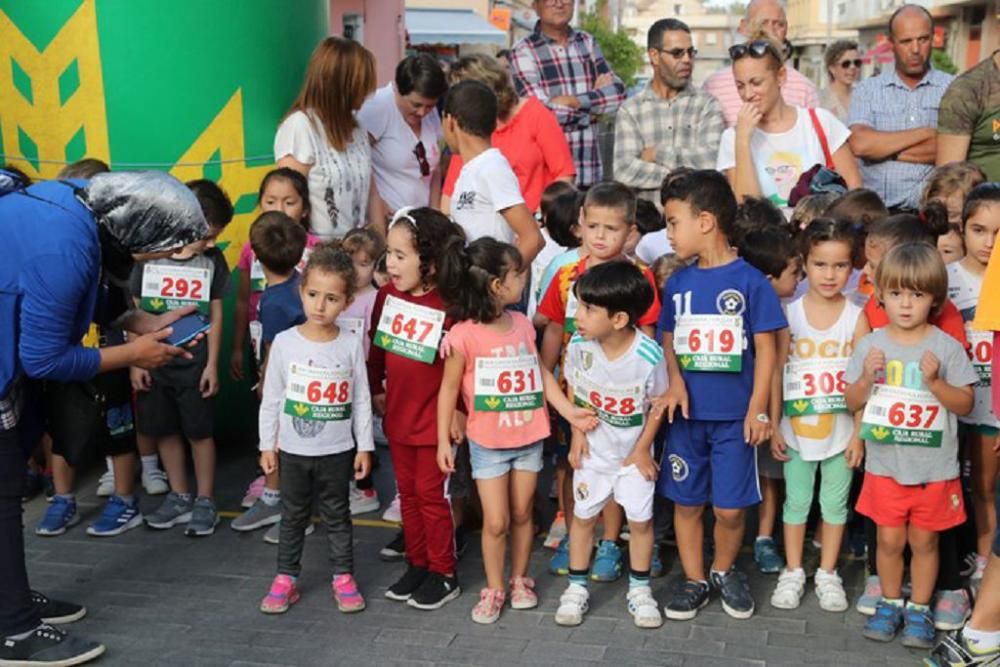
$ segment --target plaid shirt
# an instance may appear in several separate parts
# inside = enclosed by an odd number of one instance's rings
[[[6,396],[0,398],[0,430],[10,430],[17,426],[20,417],[22,406],[22,396],[21,379],[17,378],[11,384]]]
[[[659,203],[659,189],[665,176],[674,168],[714,169],[718,147],[725,123],[719,103],[711,94],[688,86],[671,100],[663,100],[648,84],[645,89],[623,103],[616,117],[614,149],[614,178],[629,186],[637,189],[643,197]],[[646,162],[640,156],[646,146],[656,146],[655,162]]]
[[[913,90],[900,80],[894,68],[890,68],[878,76],[865,79],[856,86],[852,94],[847,123],[849,127],[856,124],[868,126],[877,131],[890,132],[937,126],[938,112],[942,97],[954,77],[931,68]],[[934,164],[918,164],[889,160],[874,162],[861,159],[860,164],[864,186],[878,193],[888,207],[918,208],[924,181],[934,168]]]
[[[594,121],[598,115],[614,112],[625,98],[625,86],[612,71],[594,38],[585,32],[572,29],[565,47],[541,32],[539,22],[532,33],[517,43],[512,49],[511,60],[514,83],[519,97],[535,96],[553,110],[566,136],[576,167],[578,185],[589,186],[603,179],[602,167]],[[579,101],[579,109],[551,103],[549,98],[568,95],[575,96]],[[615,79],[612,84],[595,90],[593,84],[598,76],[609,72]]]

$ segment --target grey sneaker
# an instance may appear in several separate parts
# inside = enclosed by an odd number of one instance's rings
[[[213,498],[199,497],[194,502],[193,509],[189,523],[184,535],[191,537],[207,536],[213,534],[216,526],[219,522],[219,519]]]
[[[236,531],[243,532],[255,530],[262,527],[278,523],[281,517],[281,510],[280,503],[271,506],[266,504],[262,499],[258,499],[252,506],[231,522],[231,528]]]
[[[279,516],[279,521],[273,524],[265,533],[263,539],[265,543],[276,545],[280,542],[280,518]],[[307,525],[305,532],[306,536],[312,535],[315,531],[315,525],[311,520]]]
[[[190,498],[185,499],[175,492],[170,492],[159,507],[154,513],[145,516],[146,525],[155,529],[167,529],[179,524],[185,524],[191,521],[194,502]]]

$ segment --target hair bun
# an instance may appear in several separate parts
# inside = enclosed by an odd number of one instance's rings
[[[920,212],[918,216],[929,232],[935,236],[941,236],[946,234],[950,231],[949,214],[948,210],[944,203],[938,200],[932,200],[926,204]]]

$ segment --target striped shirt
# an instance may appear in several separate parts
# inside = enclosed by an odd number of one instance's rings
[[[732,66],[728,65],[714,72],[703,84],[704,90],[714,96],[720,103],[727,126],[734,126],[740,109],[743,103],[738,93]],[[817,108],[819,104],[817,89],[813,83],[803,75],[793,68],[786,66],[786,80],[781,89],[784,100],[788,105],[806,108]]]
[[[583,31],[571,30],[565,47],[541,32],[539,22],[532,33],[518,42],[512,49],[511,64],[516,91],[520,97],[535,96],[554,112],[566,136],[576,167],[576,181],[578,185],[589,186],[601,180],[603,176],[595,126],[596,117],[603,114],[614,113],[625,98],[625,85],[612,71],[599,46],[591,35]],[[579,109],[551,103],[550,98],[568,95],[575,96],[579,101]],[[601,88],[594,88],[594,81],[602,74],[612,74],[614,82]]]

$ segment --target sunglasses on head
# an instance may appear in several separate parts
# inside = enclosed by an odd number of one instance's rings
[[[693,59],[697,56],[698,50],[693,47],[688,47],[687,49],[681,48],[666,49],[660,48],[655,48],[658,52],[667,54],[676,59],[680,59],[686,54]]]
[[[862,59],[854,59],[852,60],[845,60],[840,62],[839,65],[842,69],[847,69],[852,66],[856,68],[860,68],[863,63]]]
[[[729,48],[729,55],[731,60],[736,61],[748,55],[754,58],[761,58],[769,53],[781,61],[781,56],[775,52],[770,42],[765,40],[753,40],[755,41],[739,44],[735,44]]]
[[[413,153],[416,157],[418,161],[421,175],[425,177],[429,176],[431,169],[427,157],[426,150],[421,140],[418,142],[413,150]]]

